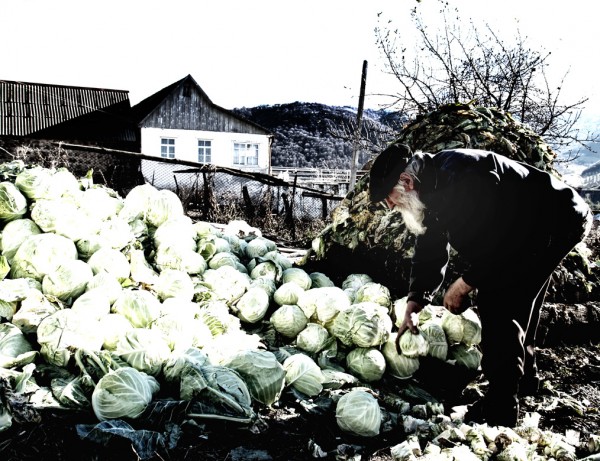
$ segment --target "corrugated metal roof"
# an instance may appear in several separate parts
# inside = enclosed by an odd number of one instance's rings
[[[0,80],[0,135],[26,136],[75,118],[91,113],[108,109],[112,106],[119,105],[125,101],[129,107],[128,91],[32,83]]]

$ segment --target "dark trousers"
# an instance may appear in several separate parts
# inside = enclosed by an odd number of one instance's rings
[[[585,236],[591,222],[591,213],[581,223],[551,237],[547,246],[538,252],[517,254],[495,269],[489,283],[485,283],[478,287],[477,304],[482,323],[482,370],[489,383],[487,400],[497,402],[500,411],[504,405],[508,411],[511,403],[518,404],[517,397],[521,378],[531,379],[537,376],[537,368],[535,360],[535,342],[542,304],[553,272],[563,259]]]

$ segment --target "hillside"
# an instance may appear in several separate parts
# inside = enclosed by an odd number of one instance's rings
[[[272,165],[299,168],[308,167],[349,169],[353,150],[353,135],[356,124],[356,108],[330,106],[314,103],[296,103],[233,109],[236,114],[259,124],[274,134],[274,142],[272,148]],[[396,113],[369,110],[364,112],[361,147],[358,164],[362,165],[375,153],[393,139],[402,122],[402,118]]]

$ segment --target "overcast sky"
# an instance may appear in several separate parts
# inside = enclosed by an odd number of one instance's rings
[[[384,62],[376,46],[374,30],[379,21],[391,19],[394,27],[409,28],[409,10],[415,6],[426,11],[440,9],[437,0],[321,0],[101,0],[0,0],[0,79],[127,90],[133,104],[190,73],[215,103],[226,108],[286,103],[295,101],[357,106],[363,59],[368,61],[366,107],[377,108],[386,101],[373,95],[394,92],[393,80],[385,75]],[[449,0],[459,7],[462,18],[488,22],[494,27],[509,33],[518,26],[534,47],[540,46],[552,52],[551,63],[560,75],[570,71],[566,87],[573,93],[570,97],[591,97],[586,110],[591,115],[600,114],[598,64],[598,25],[600,21],[600,2],[593,0]]]

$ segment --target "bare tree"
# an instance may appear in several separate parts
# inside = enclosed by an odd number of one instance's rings
[[[443,28],[432,31],[416,6],[412,12],[412,19],[417,32],[417,47],[415,55],[404,46],[402,31],[393,28],[391,21],[383,26],[378,25],[375,30],[377,44],[385,58],[388,71],[395,76],[399,84],[399,91],[391,96],[389,107],[399,110],[412,116],[428,112],[444,104],[472,102],[479,105],[501,109],[512,114],[516,119],[526,124],[556,149],[575,143],[585,147],[585,141],[598,141],[598,136],[581,133],[578,124],[588,98],[584,97],[572,102],[563,102],[562,93],[568,70],[557,85],[551,85],[547,73],[551,53],[530,48],[525,38],[517,30],[514,43],[508,44],[487,24],[479,27],[471,20],[466,23],[461,20],[457,9],[450,9],[447,2],[440,0]]]

